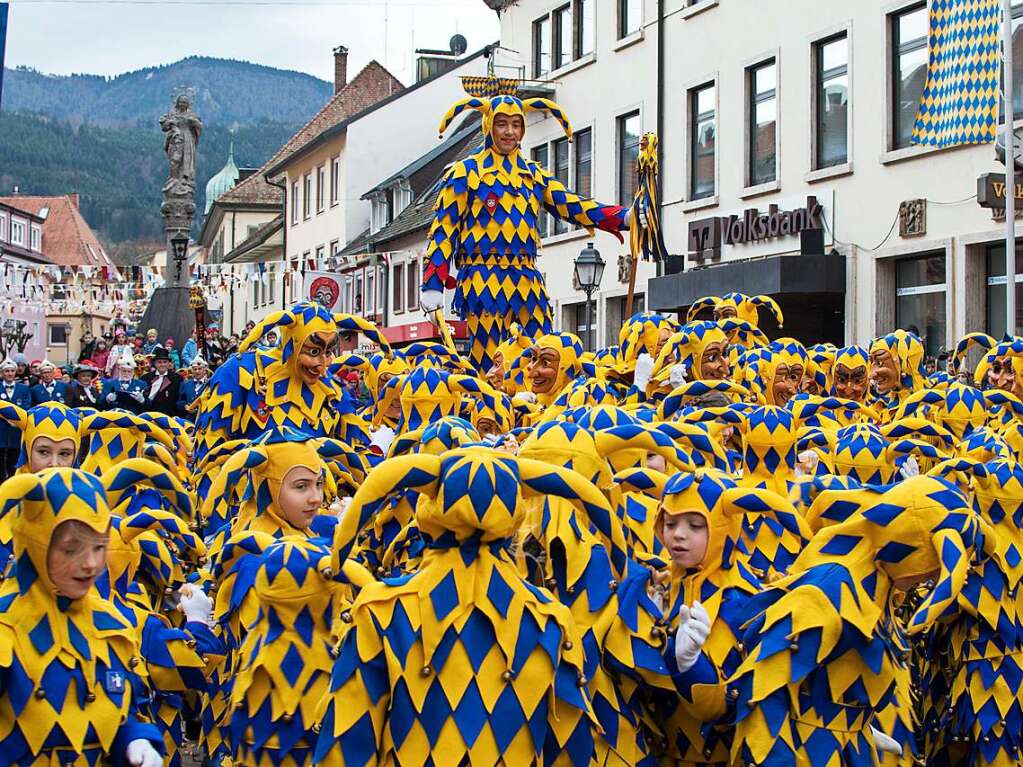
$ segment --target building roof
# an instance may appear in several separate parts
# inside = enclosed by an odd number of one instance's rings
[[[266,164],[265,176],[273,177],[281,173],[284,165],[320,139],[326,131],[371,108],[390,97],[405,90],[405,86],[379,63],[374,60],[368,64],[350,81],[279,150]]]
[[[428,228],[433,218],[433,209],[436,198],[437,186],[449,166],[480,151],[483,145],[483,137],[478,132],[478,126],[474,126],[474,130],[461,137],[464,144],[447,147],[451,154],[449,161],[441,171],[416,199],[386,226],[368,236],[367,243],[374,245],[379,245]]]
[[[453,147],[459,146],[472,135],[480,130],[478,115],[472,114],[464,126],[429,152],[420,157],[362,195],[361,199],[366,200],[376,193],[386,189],[399,179],[409,179],[417,172],[445,154],[451,151]]]
[[[56,196],[35,196],[23,195],[0,197],[0,202],[10,206],[38,216],[44,208],[49,208],[42,226],[42,250],[44,255],[56,264],[73,266],[88,265],[96,266],[113,265],[111,260],[91,228],[82,216],[78,206],[77,194]]]
[[[270,221],[261,225],[248,237],[224,256],[224,263],[246,263],[266,260],[268,256],[279,257],[283,249],[283,241],[284,215],[280,214]]]
[[[342,256],[355,255],[359,255],[365,253],[369,238],[370,233],[370,229],[368,228],[363,231],[342,250],[337,254]]]
[[[235,186],[239,178],[240,173],[234,159],[232,141],[230,146],[228,159],[224,167],[208,181],[205,191],[205,199],[204,214],[208,213],[214,202],[222,195]]]

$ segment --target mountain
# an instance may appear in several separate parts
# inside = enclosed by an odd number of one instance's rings
[[[110,78],[89,74],[48,75],[29,68],[6,69],[4,74],[3,111],[39,113],[74,124],[84,123],[112,127],[147,127],[155,125],[159,116],[170,110],[172,90],[183,87],[194,89],[196,98],[193,107],[207,125],[246,125],[262,120],[293,123],[306,119],[322,106],[334,92],[332,84],[309,75],[240,61],[200,57],[189,57],[175,63],[142,69]]]
[[[129,255],[149,250],[162,241],[161,190],[169,170],[157,118],[169,110],[171,90],[185,85],[196,92],[195,110],[205,123],[199,144],[196,234],[200,223],[206,181],[225,164],[232,140],[237,166],[259,168],[333,95],[332,85],[311,76],[243,62],[191,56],[174,64],[152,67],[110,78],[91,75],[53,76],[22,68],[6,71],[0,125],[0,195],[11,194],[15,186],[24,194],[80,194],[83,215],[113,253]]]

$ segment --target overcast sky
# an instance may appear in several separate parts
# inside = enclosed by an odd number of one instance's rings
[[[402,82],[412,82],[412,48],[447,48],[450,37],[457,32],[465,36],[471,52],[500,37],[497,16],[480,0],[304,0],[307,5],[289,5],[289,0],[258,0],[258,4],[186,4],[172,0],[72,0],[66,3],[49,0],[15,0],[11,3],[6,66],[28,65],[46,73],[67,74],[73,72],[109,75],[175,61],[192,54],[245,60],[274,67],[305,72],[327,80],[333,80],[332,48],[340,44],[349,47],[349,78],[372,58],[382,61]],[[238,0],[204,0],[224,3]]]

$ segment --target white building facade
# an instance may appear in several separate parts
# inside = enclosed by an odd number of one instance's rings
[[[659,131],[664,235],[671,257],[657,279],[654,265],[639,265],[636,308],[684,311],[698,296],[733,291],[774,294],[786,312],[786,332],[808,342],[863,343],[898,326],[917,330],[933,355],[969,331],[983,330],[999,337],[1004,330],[1004,224],[977,203],[978,176],[1000,171],[991,146],[937,150],[914,146],[909,141],[925,77],[928,27],[927,4],[918,0],[844,2],[825,0],[761,3],[721,0],[520,0],[503,11],[498,74],[523,76],[548,86],[574,125],[576,140],[564,143],[556,121],[531,116],[523,148],[571,186],[604,202],[630,202],[639,137],[645,131]],[[585,231],[551,227],[544,241],[542,264],[560,327],[583,335],[582,293],[572,288],[572,261],[589,240]],[[594,242],[608,264],[597,298],[596,344],[616,343],[625,287],[616,264],[627,249],[600,233]],[[1023,114],[1023,50],[1018,53],[1017,113]]]

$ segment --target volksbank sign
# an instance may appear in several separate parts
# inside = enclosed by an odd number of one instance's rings
[[[824,209],[815,196],[808,196],[804,206],[785,211],[776,204],[771,204],[765,213],[756,208],[745,209],[742,213],[728,216],[706,218],[690,222],[688,232],[690,258],[699,261],[719,258],[722,245],[750,244],[782,237],[797,236],[806,230],[821,230],[824,226]]]

